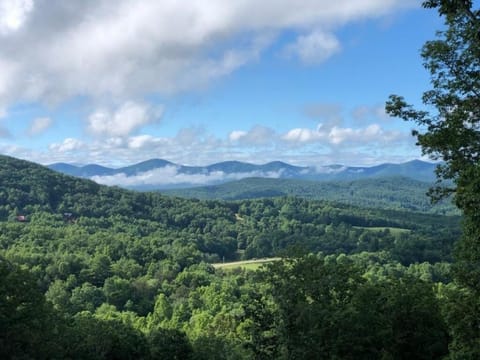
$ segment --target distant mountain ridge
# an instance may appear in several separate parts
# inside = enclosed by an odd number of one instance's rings
[[[110,168],[95,164],[80,166],[64,163],[49,164],[50,169],[73,176],[92,179],[100,183],[111,185],[116,185],[139,190],[149,190],[173,188],[185,188],[195,186],[222,184],[228,182],[253,177],[262,178],[312,180],[319,181],[344,181],[384,177],[401,176],[420,181],[429,183],[434,181],[436,164],[417,160],[397,164],[387,163],[369,167],[353,167],[340,165],[312,166],[295,166],[278,160],[261,165],[237,161],[226,161],[204,166],[189,166],[181,165],[162,159],[151,159],[133,165],[117,168]]]

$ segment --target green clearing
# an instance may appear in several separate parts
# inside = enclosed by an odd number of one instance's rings
[[[239,261],[224,263],[218,263],[212,264],[214,268],[218,269],[231,270],[237,268],[241,268],[251,270],[256,270],[261,266],[267,263],[280,260],[280,258],[276,257],[273,258],[257,259],[241,261]]]
[[[410,233],[411,231],[410,229],[391,227],[370,227],[354,226],[354,228],[363,229],[372,231],[377,232],[381,232],[386,230],[390,231],[391,234],[397,236],[406,233]]]

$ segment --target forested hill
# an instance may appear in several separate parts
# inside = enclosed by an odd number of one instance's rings
[[[0,358],[156,359],[161,358],[195,359],[310,358],[316,354],[334,354],[329,358],[360,358],[377,359],[400,354],[407,359],[411,347],[424,358],[447,351],[448,339],[433,290],[433,282],[448,283],[453,244],[459,236],[459,217],[390,210],[364,209],[348,205],[290,197],[233,201],[204,201],[171,197],[156,193],[143,193],[102,186],[90,181],[62,175],[35,164],[0,155],[0,300]],[[237,270],[230,273],[215,269],[210,263],[234,260],[279,256],[286,258],[257,274]],[[317,345],[319,335],[324,341]]]
[[[205,254],[198,258],[230,259],[272,256],[291,246],[301,245],[305,251],[354,252],[363,249],[363,244],[359,249],[356,237],[367,231],[361,227],[388,227],[408,230],[435,229],[441,232],[458,232],[458,217],[431,215],[412,212],[362,208],[344,204],[287,197],[226,202],[220,201],[204,201],[171,197],[156,193],[144,193],[99,185],[91,181],[63,175],[36,164],[8,157],[0,156],[0,219],[12,221],[23,215],[27,220],[43,212],[52,214],[61,220],[66,214],[79,221],[110,224],[118,222],[134,227],[144,222],[155,229],[159,228],[168,233],[171,239],[191,238],[197,250]],[[337,245],[318,242],[318,234],[325,234],[325,227],[330,225],[335,229],[345,226],[340,232],[349,233],[348,240],[334,231],[330,233],[332,239]],[[442,254],[449,254],[449,247],[438,249]]]
[[[391,177],[328,182],[306,180],[286,179],[249,178],[218,185],[180,189],[162,190],[161,193],[190,198],[235,200],[287,196],[296,196],[309,199],[334,201],[362,207],[403,210],[441,214],[458,214],[458,211],[448,199],[432,205],[427,193],[432,184],[405,177]]]
[[[158,194],[136,192],[108,186],[100,185],[92,181],[61,174],[34,163],[5,156],[0,156],[0,218],[3,219],[15,217],[20,214],[28,215],[40,211],[44,211],[61,214],[70,212],[76,216],[95,217],[99,218],[117,215],[122,215],[146,219],[158,219],[166,217],[164,213],[169,208],[175,209],[179,214],[190,208],[195,201],[169,198]],[[205,203],[198,206],[210,206]]]

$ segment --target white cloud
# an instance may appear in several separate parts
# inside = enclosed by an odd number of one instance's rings
[[[54,143],[49,146],[50,151],[52,151],[58,153],[73,152],[71,151],[81,150],[85,148],[85,144],[81,141],[77,139],[71,138],[67,138],[61,143]]]
[[[351,122],[342,120],[342,114],[349,114],[353,112],[337,106],[324,105],[311,107],[312,117],[324,120],[315,127],[297,127],[281,131],[260,125],[253,126],[249,129],[236,129],[223,137],[213,134],[203,127],[182,128],[174,136],[155,136],[141,131],[142,126],[149,124],[152,117],[144,117],[145,111],[131,111],[142,116],[133,116],[140,121],[123,123],[118,120],[131,117],[116,116],[130,111],[105,111],[106,115],[99,116],[100,112],[94,112],[97,116],[91,124],[99,136],[86,140],[68,138],[60,142],[52,144],[43,153],[38,148],[31,158],[43,162],[48,159],[48,163],[62,161],[78,163],[91,162],[109,166],[122,166],[154,158],[161,158],[178,164],[189,165],[203,165],[228,160],[235,160],[258,163],[280,160],[299,165],[307,165],[341,163],[349,165],[371,164],[385,160],[395,162],[412,159],[412,153],[419,154],[408,126],[399,126],[393,123],[359,121],[350,117]],[[7,153],[13,156],[24,156],[25,150],[11,149]],[[366,107],[368,114],[373,114],[376,106]],[[153,113],[148,106],[140,104],[140,108],[145,108],[147,113]],[[8,131],[2,134],[0,130],[0,136],[9,136]]]
[[[128,147],[131,149],[139,149],[151,147],[156,145],[162,142],[161,139],[158,139],[150,135],[137,135],[139,136],[134,136],[129,138],[128,141]]]
[[[385,144],[389,143],[392,144],[399,141],[405,140],[408,134],[402,133],[398,131],[388,131],[383,129],[377,124],[371,124],[363,128],[359,128],[355,129],[351,128],[342,128],[336,127],[332,128],[328,135],[330,143],[335,145],[344,144],[350,144],[354,145],[359,144],[363,144],[368,145],[373,143],[380,144]]]
[[[398,131],[388,131],[383,129],[377,124],[371,124],[363,128],[356,128],[335,126],[329,127],[319,123],[318,129],[298,128],[292,129],[282,136],[283,140],[295,146],[303,146],[309,143],[316,143],[327,144],[333,146],[341,145],[354,146],[361,144],[384,143],[401,140],[405,139],[405,134]]]
[[[198,185],[205,185],[228,181],[238,180],[243,178],[256,177],[279,178],[281,175],[281,171],[276,172],[274,171],[268,172],[256,171],[250,172],[230,173],[228,174],[222,171],[214,171],[209,173],[195,174],[189,174],[181,173],[176,166],[167,165],[167,166],[138,174],[133,176],[128,176],[123,173],[110,176],[95,176],[91,178],[94,182],[107,185],[115,185],[127,187],[132,186],[167,186],[183,184]]]
[[[317,130],[310,129],[304,128],[295,128],[285,133],[282,137],[285,141],[295,143],[306,143],[313,142],[321,140],[325,138],[325,134]]]
[[[237,143],[241,145],[248,146],[264,146],[273,144],[277,140],[276,138],[277,136],[274,130],[268,127],[257,125],[247,131],[238,130],[232,131],[229,135],[229,140],[233,143]]]
[[[363,129],[342,128],[336,127],[332,128],[328,135],[329,141],[333,144],[337,145],[346,142],[355,142],[364,141],[368,142],[376,139],[379,140],[379,137],[383,134],[380,128],[377,124],[373,124]]]
[[[315,30],[309,34],[300,36],[297,38],[296,42],[287,46],[285,52],[289,55],[297,55],[302,62],[309,65],[322,63],[342,49],[339,41],[332,33],[328,33],[323,31]]]
[[[34,136],[42,133],[52,126],[53,125],[53,121],[51,118],[47,117],[42,117],[40,118],[36,118],[32,120],[27,131],[27,132],[30,136]]]
[[[131,102],[126,102],[114,112],[108,110],[102,109],[97,110],[88,117],[88,129],[92,134],[97,135],[119,136],[120,137],[127,136],[145,125],[157,120],[148,105]],[[158,110],[156,114],[158,115]]]
[[[187,2],[172,0],[157,1],[153,0],[138,1],[132,0],[89,0],[68,2],[60,0],[6,0],[0,1],[0,102],[9,105],[18,101],[60,102],[76,96],[124,101],[150,93],[168,94],[200,88],[258,58],[276,39],[275,34],[291,31],[307,34],[299,37],[294,47],[302,59],[308,62],[319,62],[340,48],[333,31],[346,23],[367,18],[376,18],[413,4],[419,6],[416,0],[345,0],[334,2],[327,0],[265,0],[261,2],[250,0],[194,0]]]
[[[339,165],[337,166],[331,166],[316,165],[315,168],[316,173],[321,174],[333,174],[341,172],[347,169],[347,168],[348,167]]]
[[[236,130],[234,131],[232,131],[229,135],[229,140],[233,142],[239,141],[239,140],[243,138],[248,134],[246,131]]]
[[[20,29],[26,20],[29,14],[34,8],[34,4],[33,0],[0,0],[0,35],[7,35],[8,33],[16,31]]]
[[[119,167],[153,158],[160,158],[182,165],[205,165],[228,160],[237,160],[259,164],[279,160],[296,165],[317,166],[334,164],[355,165],[371,165],[383,162],[401,162],[420,157],[420,149],[415,146],[415,139],[411,137],[408,129],[402,132],[387,129],[375,124],[357,128],[345,127],[325,127],[292,129],[283,133],[274,132],[272,142],[261,146],[254,146],[238,142],[232,142],[231,136],[224,139],[218,138],[206,132],[190,137],[191,143],[185,145],[186,133],[194,134],[194,129],[185,129],[172,137],[157,137],[145,134],[123,137],[114,137],[98,138],[88,142],[73,138],[69,138],[52,144],[45,149],[29,150],[0,139],[0,153],[46,164],[57,162],[80,163],[88,162],[108,166]],[[0,136],[10,136],[8,132],[4,133],[0,127]],[[180,182],[181,176],[175,177]]]

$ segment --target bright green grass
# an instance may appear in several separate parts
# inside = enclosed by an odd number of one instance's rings
[[[355,226],[355,228],[364,229],[372,231],[379,232],[386,230],[389,230],[392,235],[397,236],[404,233],[408,233],[412,231],[409,229],[400,228],[388,227],[367,227]]]
[[[280,258],[267,258],[263,259],[249,260],[233,262],[225,263],[221,263],[211,264],[217,269],[231,270],[233,269],[240,268],[250,270],[256,270],[266,263],[270,263],[271,262],[280,260]]]

